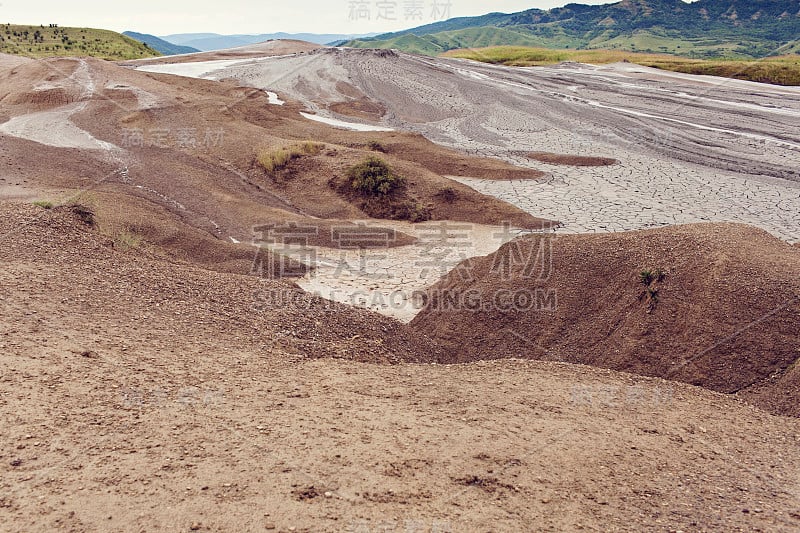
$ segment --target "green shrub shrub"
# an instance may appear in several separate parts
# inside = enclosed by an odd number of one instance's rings
[[[347,172],[347,178],[352,189],[365,196],[386,196],[396,191],[404,188],[406,183],[403,177],[395,175],[390,167],[381,159],[377,157],[371,156],[360,163],[350,168]]]

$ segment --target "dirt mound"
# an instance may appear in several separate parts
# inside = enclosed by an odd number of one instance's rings
[[[796,530],[800,522],[796,486],[799,421],[774,417],[725,396],[684,385],[561,363],[506,361],[451,366],[354,364],[352,360],[386,363],[443,358],[436,345],[418,332],[380,316],[313,298],[287,283],[213,272],[124,251],[87,224],[85,212],[0,203],[0,369],[0,414],[7,423],[0,435],[0,521],[12,529],[29,531],[76,530],[216,531],[325,531],[413,529],[455,531],[578,530],[592,524],[603,530],[661,530],[665,524],[688,531],[698,524],[717,530]]]
[[[98,334],[110,341],[124,332],[114,331],[115,325],[135,321],[137,316],[147,316],[147,334],[158,337],[202,335],[230,345],[256,347],[277,342],[285,349],[309,358],[331,357],[383,363],[435,360],[439,351],[435,345],[406,326],[379,315],[309,295],[288,281],[260,279],[207,271],[178,260],[166,261],[142,249],[132,253],[119,243],[100,234],[91,215],[86,219],[85,212],[93,213],[92,209],[63,207],[46,210],[35,206],[0,203],[0,250],[6,259],[4,283],[14,284],[16,294],[41,293],[23,305],[37,307],[42,316],[48,316],[47,328],[65,327],[95,321],[95,317],[114,317],[113,322],[99,327]],[[47,265],[58,265],[58,277],[40,285],[41,278],[29,273],[48,269]],[[80,306],[56,309],[51,307],[67,301],[84,302]],[[13,307],[3,316],[10,320],[18,309]],[[195,330],[202,323],[202,332]]]
[[[609,158],[581,156],[543,152],[531,152],[526,154],[526,157],[537,161],[555,165],[574,166],[609,166],[619,163],[616,159]]]
[[[452,362],[513,357],[573,362],[686,382],[724,393],[740,393],[766,408],[800,417],[800,389],[796,388],[800,327],[800,253],[782,241],[751,227],[729,224],[703,224],[621,234],[590,236],[532,236],[509,242],[493,255],[465,262],[429,291],[426,307],[412,323],[416,329],[442,341],[451,351]]]

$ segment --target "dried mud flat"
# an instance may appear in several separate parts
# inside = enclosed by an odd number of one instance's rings
[[[543,181],[493,181],[459,178],[461,182],[518,206],[532,214],[564,222],[563,231],[575,233],[623,231],[691,222],[738,222],[756,225],[788,241],[800,241],[800,89],[668,73],[628,64],[597,66],[576,64],[531,68],[510,68],[442,58],[430,58],[386,51],[322,49],[303,55],[276,58],[253,65],[236,65],[214,75],[232,77],[246,84],[271,90],[325,114],[333,103],[367,101],[386,109],[381,124],[419,132],[436,142],[468,152],[505,159],[516,164],[547,171],[552,177]],[[527,159],[530,151],[618,160],[614,166],[567,168]]]

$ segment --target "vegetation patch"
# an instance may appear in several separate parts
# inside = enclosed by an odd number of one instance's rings
[[[647,312],[650,313],[654,310],[659,300],[660,287],[657,284],[663,282],[667,274],[660,269],[644,269],[639,272],[639,281],[645,288],[638,299],[645,301],[647,308]]]
[[[143,240],[141,236],[130,230],[124,230],[118,234],[114,240],[115,247],[125,250],[138,248],[142,244]]]
[[[257,156],[257,161],[262,168],[271,173],[282,171],[294,160],[307,155],[309,156],[318,155],[324,147],[324,144],[312,141],[303,141],[302,143],[298,143],[290,146],[277,149],[266,149],[259,152]]]
[[[58,27],[57,25],[18,25],[6,24],[0,26],[0,53],[14,54],[35,58],[59,56],[89,56],[111,60],[125,60],[160,56],[161,54],[143,43],[113,31],[85,28]]]
[[[53,208],[55,205],[52,201],[44,200],[39,200],[32,202],[34,205],[48,210]]]
[[[349,168],[341,180],[333,179],[329,184],[341,194],[358,205],[360,209],[371,217],[376,218],[396,220],[407,220],[413,222],[420,222],[430,220],[431,216],[430,208],[421,204],[408,194],[406,178],[396,174],[386,162],[375,156],[369,156],[361,162]]]
[[[360,163],[350,168],[347,173],[347,178],[352,189],[358,193],[368,196],[386,196],[396,191],[405,189],[406,185],[406,181],[403,177],[395,175],[390,167],[381,159],[377,157],[371,156]]]

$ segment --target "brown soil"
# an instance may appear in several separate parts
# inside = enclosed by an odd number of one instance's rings
[[[442,342],[454,362],[512,357],[565,361],[687,382],[725,393],[736,393],[767,409],[786,415],[800,416],[800,390],[796,363],[800,357],[800,251],[758,229],[734,224],[688,225],[650,231],[592,236],[534,236],[513,241],[490,256],[467,261],[430,290],[428,306],[411,325]],[[523,299],[517,309],[495,298],[535,295],[531,307]],[[459,301],[459,294],[489,306],[484,309],[449,303]],[[644,270],[651,270],[653,279],[644,284],[639,278]]]
[[[384,106],[365,99],[350,101],[333,103],[327,106],[330,111],[343,115],[372,120],[378,120],[385,114],[386,110]]]
[[[328,182],[373,151],[365,147],[362,134],[337,130],[299,117],[297,105],[270,106],[264,92],[225,83],[135,72],[107,62],[86,59],[85,63],[97,93],[86,101],[86,108],[69,119],[80,128],[123,149],[113,156],[104,151],[57,148],[4,135],[0,148],[0,187],[21,187],[39,192],[40,198],[59,200],[87,187],[93,192],[100,226],[109,230],[109,236],[129,230],[168,253],[223,272],[249,273],[246,256],[253,251],[233,250],[231,237],[244,243],[252,241],[254,226],[297,224],[317,228],[308,244],[336,247],[335,229],[370,217],[354,203],[332,192]],[[420,137],[398,135],[394,142],[406,146],[399,156],[387,155],[388,160],[409,180],[409,191],[437,220],[450,219],[491,224],[507,221],[519,227],[538,228],[549,223],[427,170],[419,161],[434,157],[444,160],[453,152],[437,148]],[[0,70],[0,114],[8,118],[36,111],[59,109],[65,102],[85,101],[84,89],[69,79],[82,65],[77,59],[55,59],[17,63]],[[278,174],[268,174],[256,162],[256,154],[263,148],[279,147],[309,138],[327,144],[321,154],[300,159]],[[444,202],[436,194],[447,186],[458,190],[459,201]],[[155,107],[141,108],[137,95],[144,91],[157,100]],[[414,241],[409,236],[396,233],[391,245],[403,245]],[[44,80],[60,89],[33,90]],[[180,132],[190,132],[189,143],[178,140]],[[417,145],[429,145],[421,155],[414,152]],[[141,140],[131,143],[131,132],[139,132]],[[43,98],[58,92],[58,99]]]
[[[459,531],[576,530],[580,529],[658,531],[681,529],[791,531],[800,527],[797,479],[800,423],[752,409],[731,398],[685,385],[552,362],[506,361],[450,366],[387,363],[443,358],[436,345],[418,332],[378,315],[314,299],[286,283],[213,272],[120,249],[65,209],[45,210],[31,206],[0,204],[0,360],[0,415],[6,423],[0,437],[0,524],[13,531],[264,531],[341,531],[409,528]]]
[[[381,151],[403,158],[416,158],[424,167],[432,172],[442,175],[458,176],[497,180],[533,180],[545,177],[546,173],[527,168],[520,168],[498,159],[468,156],[457,151],[444,149],[417,134],[393,133],[380,136],[361,134],[365,137],[373,137],[382,146]]]
[[[618,163],[618,161],[612,158],[594,157],[581,156],[543,152],[528,152],[525,157],[541,162],[555,165],[574,166],[610,166]]]
[[[61,108],[66,101],[87,104],[79,113],[63,118],[120,150],[59,148],[4,135],[0,141],[0,195],[19,202],[0,201],[0,449],[0,529],[12,531],[533,531],[798,530],[800,421],[750,407],[742,398],[777,413],[797,414],[799,377],[797,364],[798,306],[784,299],[798,296],[798,251],[750,228],[712,225],[597,237],[559,237],[554,243],[553,276],[539,285],[559,290],[556,313],[423,314],[412,327],[374,313],[313,297],[288,279],[255,278],[252,240],[255,227],[273,224],[312,227],[307,245],[338,246],[337,233],[368,217],[354,202],[334,194],[328,183],[382,144],[386,161],[408,180],[408,192],[437,218],[542,229],[550,224],[445,178],[446,174],[512,179],[539,175],[495,160],[473,158],[441,148],[414,134],[344,132],[299,118],[300,105],[271,106],[261,91],[220,83],[136,72],[95,60],[12,60],[0,55],[0,120]],[[268,173],[255,162],[257,151],[308,139],[326,143],[321,154],[299,158],[279,173]],[[443,285],[491,290],[532,285],[514,267],[505,281],[489,271],[491,258],[474,261],[478,275],[469,285],[451,276]],[[571,360],[689,381],[733,395],[659,379],[552,361],[495,360],[453,366],[436,363],[510,356]],[[546,237],[517,240],[492,257],[515,258]],[[637,277],[644,268],[663,268],[667,276],[643,286]],[[33,197],[74,206],[46,209],[28,204]],[[195,143],[182,144],[175,138],[180,130],[196,131]],[[142,146],[124,142],[134,128],[145,134]],[[257,263],[275,271],[277,258],[265,252]],[[383,245],[381,221],[373,221],[377,246]],[[389,245],[409,243],[412,237],[398,233]],[[241,57],[242,50],[205,58]],[[291,262],[290,276],[305,269]]]

